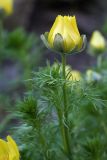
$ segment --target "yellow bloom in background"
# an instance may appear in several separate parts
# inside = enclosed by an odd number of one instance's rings
[[[88,83],[89,83],[101,80],[102,76],[98,73],[90,69],[86,71],[86,79]]]
[[[3,9],[7,14],[11,14],[13,11],[13,0],[0,0],[0,9]]]
[[[106,47],[106,43],[105,39],[102,34],[98,31],[94,31],[91,38],[90,43],[90,47],[95,50],[92,52],[96,51],[97,52],[103,52],[104,51]]]
[[[13,137],[7,136],[7,141],[5,141],[1,139],[0,140],[0,160],[19,160],[20,158],[20,156],[18,148],[15,142],[12,138]]]
[[[81,73],[80,72],[76,70],[72,70],[70,73],[70,77],[69,80],[74,81],[80,81],[81,79]]]
[[[64,16],[58,15],[56,18],[56,19],[51,29],[50,28],[50,32],[47,32],[43,35],[41,37],[44,43],[47,47],[57,51],[61,53],[66,53],[77,52],[81,51],[84,47],[85,41],[85,35],[83,36],[81,36],[78,29],[76,20],[75,16]]]
[[[81,73],[77,70],[72,70],[72,69],[70,65],[66,65],[65,70],[66,75],[66,79],[70,81],[80,81],[82,78]],[[52,66],[52,70],[53,69],[56,71],[58,71],[58,74],[62,74],[62,65],[55,62]]]
[[[67,79],[71,81],[80,81],[82,77],[81,78],[81,73],[77,70],[72,70],[70,66],[68,64],[65,69]]]

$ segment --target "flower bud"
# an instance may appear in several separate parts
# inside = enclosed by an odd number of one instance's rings
[[[98,31],[94,31],[91,38],[90,43],[90,49],[89,47],[90,51],[90,54],[94,55],[98,55],[104,52],[106,48],[106,43],[105,39],[102,34]]]
[[[85,35],[81,36],[78,29],[75,16],[64,16],[58,15],[60,16],[57,16],[55,21],[51,29],[50,28],[50,32],[47,32],[43,35],[41,35],[41,38],[48,49],[49,47],[50,49],[60,53],[71,53],[80,52],[85,48],[86,42],[86,37]]]
[[[80,81],[82,77],[81,78],[81,73],[77,70],[72,70],[70,66],[68,64],[65,69],[66,75],[66,79],[70,81],[75,81],[73,82],[78,81]]]
[[[86,75],[86,79],[88,83],[89,83],[101,80],[101,78],[102,78],[100,74],[92,70],[87,70]]]
[[[0,0],[0,9],[4,10],[9,16],[13,11],[13,0]]]
[[[66,80],[71,81],[80,81],[81,79],[81,73],[80,72],[76,70],[72,70],[70,66],[68,65],[67,64],[65,68]],[[55,63],[52,65],[52,69],[59,72],[56,73],[61,74],[62,74],[62,65],[57,63]]]
[[[80,72],[76,70],[72,70],[70,74],[72,75],[70,76],[69,80],[74,81],[80,81],[81,79],[81,73]]]

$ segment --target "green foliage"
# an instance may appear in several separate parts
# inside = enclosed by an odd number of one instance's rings
[[[68,159],[64,150],[62,135],[63,126],[68,128],[69,132],[70,140],[70,146],[72,150],[72,159],[75,160],[100,160],[105,160],[107,157],[106,147],[107,145],[106,136],[107,132],[106,125],[106,115],[107,111],[106,107],[106,97],[103,96],[107,93],[107,89],[105,87],[107,82],[106,78],[103,78],[103,82],[88,84],[85,79],[81,79],[81,81],[73,81],[69,79],[70,75],[70,71],[66,76],[66,80],[62,78],[62,65],[57,63],[52,66],[48,63],[45,68],[40,68],[39,71],[33,73],[33,78],[28,82],[31,83],[31,87],[27,94],[26,93],[25,99],[20,102],[17,106],[17,115],[21,121],[21,123],[16,129],[15,136],[20,147],[22,160],[27,159],[35,160],[33,159],[42,160],[40,159],[49,160],[56,160],[60,159],[64,160],[68,160]],[[66,81],[67,87],[66,86],[67,95],[67,110],[68,120],[66,121],[64,114],[63,94],[62,87]]]
[[[13,104],[13,100],[8,97],[10,96],[6,96],[8,95],[2,93],[0,96],[0,123],[1,121],[0,126],[0,133],[3,133],[6,129],[7,127],[9,130],[10,126],[10,123],[13,118],[14,118],[13,114],[8,114],[9,111],[10,113],[10,109],[12,112],[12,106],[11,105]],[[4,117],[5,115],[5,119]]]
[[[33,69],[34,71],[36,67],[40,62],[40,60],[42,55],[43,47],[38,38],[34,33],[28,34],[25,30],[21,28],[17,28],[11,32],[8,32],[2,29],[1,31],[0,38],[0,62],[2,70],[1,69],[2,76],[3,78],[3,74],[2,72],[3,68],[8,61],[13,67],[16,71],[16,75],[17,74],[13,79],[9,85],[12,86],[9,88],[20,86],[23,80],[30,78],[30,75]],[[10,71],[11,73],[11,70]]]
[[[13,119],[12,115],[7,112],[14,109],[16,108],[14,107],[17,99],[19,99],[28,86],[25,86],[25,80],[31,77],[31,73],[34,69],[35,70],[41,59],[43,50],[43,47],[39,39],[36,34],[32,33],[28,33],[22,28],[18,28],[10,32],[6,31],[0,26],[0,73],[0,93],[2,98],[0,100],[0,110],[1,114],[3,109],[3,115],[5,115],[5,120],[0,114],[1,118],[0,133],[6,129],[11,123],[10,123],[12,118]]]
[[[64,75],[64,65],[57,62],[51,66],[48,62],[46,67],[40,68],[32,73],[32,77],[29,75],[34,68],[38,61],[37,57],[41,55],[42,48],[40,42],[36,38],[34,34],[29,35],[22,29],[18,29],[12,32],[2,32],[0,39],[0,51],[1,63],[2,65],[7,58],[13,62],[20,64],[22,69],[22,76],[21,80],[27,78],[28,89],[23,99],[17,94],[11,92],[8,98],[5,95],[0,97],[0,112],[4,112],[7,116],[7,111],[6,106],[11,113],[3,120],[0,126],[0,132],[4,131],[5,127],[10,124],[10,120],[16,117],[18,121],[17,127],[14,127],[14,137],[19,147],[22,160],[56,160],[60,159],[65,160],[107,160],[107,117],[106,119],[107,111],[107,63],[106,59],[104,55],[98,58],[97,66],[92,69],[102,77],[98,79],[93,79],[96,77],[91,77],[92,81],[87,81],[87,75],[83,73],[80,81],[73,80],[72,78],[71,68],[67,65],[67,71],[65,67],[65,78]],[[14,106],[16,99],[16,97],[20,99],[16,105]],[[0,117],[0,120],[4,118]],[[22,92],[22,85],[21,90]]]
[[[31,59],[28,58],[31,58],[32,56],[32,61],[34,60],[33,58],[35,58],[35,62],[38,57],[38,61],[39,59],[40,54],[39,56],[40,52],[41,53],[43,48],[42,47],[36,35],[32,33],[32,34],[29,35],[29,34],[25,32],[25,30],[21,28],[16,28],[18,29],[14,30],[11,32],[2,31],[1,33],[0,42],[1,42],[0,47],[0,60],[2,61],[6,59],[14,60],[16,61],[18,60],[22,62],[26,62],[28,60],[30,61]]]

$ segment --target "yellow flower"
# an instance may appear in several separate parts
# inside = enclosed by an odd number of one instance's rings
[[[65,68],[66,76],[68,80],[73,81],[80,81],[81,79],[81,73],[80,72],[76,70],[72,70],[70,66],[68,64]]]
[[[1,139],[0,140],[0,160],[19,160],[20,158],[20,156],[18,148],[15,142],[12,138],[13,137],[7,136],[7,141],[5,141]]]
[[[100,53],[98,52],[103,52],[105,50],[106,44],[105,38],[103,36],[99,31],[94,31],[91,38],[90,42],[90,46],[93,50],[94,49],[93,53],[94,51]]]
[[[81,51],[81,49],[85,48],[83,47],[85,43],[85,36],[81,36],[78,29],[76,20],[75,16],[64,16],[58,15],[56,18],[56,19],[51,29],[50,28],[50,32],[45,34],[46,35],[42,35],[41,37],[44,42],[45,39],[45,45],[52,49],[62,53],[62,52],[65,53],[77,52]]]
[[[0,9],[3,9],[7,14],[11,14],[13,11],[13,0],[0,0]]]
[[[101,80],[101,78],[102,78],[100,74],[90,69],[86,71],[86,79],[88,83],[89,83]]]
[[[70,77],[69,80],[74,81],[80,81],[81,80],[81,76],[80,72],[76,70],[72,70],[70,73]]]
[[[71,65],[66,65],[65,70],[66,75],[66,79],[70,81],[80,81],[82,77],[81,78],[81,73],[80,72],[76,70],[72,70],[70,66]],[[58,74],[62,74],[62,65],[55,62],[52,66],[52,69],[55,69],[53,70],[58,72]]]

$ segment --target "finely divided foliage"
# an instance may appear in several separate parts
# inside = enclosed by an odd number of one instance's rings
[[[88,85],[84,80],[78,81],[72,81],[66,80],[67,86],[66,91],[67,89],[67,108],[66,112],[68,113],[68,118],[67,122],[64,115],[64,110],[63,97],[62,87],[65,81],[61,76],[62,73],[60,69],[60,64],[51,66],[48,63],[48,67],[42,68],[37,72],[33,72],[33,78],[30,82],[32,86],[24,100],[24,101],[20,102],[18,106],[18,110],[17,115],[21,118],[23,123],[17,129],[16,137],[20,143],[22,159],[29,159],[29,155],[31,158],[31,160],[38,159],[50,159],[56,160],[60,158],[64,160],[68,159],[64,150],[63,145],[63,141],[61,137],[62,131],[63,130],[62,126],[68,127],[69,133],[70,143],[72,150],[72,159],[76,160],[80,159],[81,160],[89,159],[90,160],[94,158],[96,159],[100,156],[101,157],[107,157],[106,152],[106,148],[104,148],[107,142],[103,140],[107,133],[105,127],[104,116],[101,121],[101,118],[106,110],[105,105],[105,101],[101,100],[100,96],[103,96],[99,92],[99,86],[94,87],[93,85]]]

